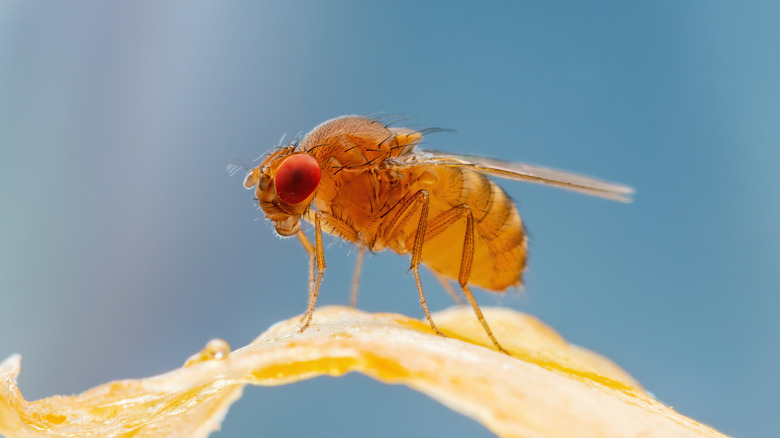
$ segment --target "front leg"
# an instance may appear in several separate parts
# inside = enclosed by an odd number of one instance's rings
[[[310,274],[309,277],[310,281],[308,306],[302,320],[302,325],[299,332],[303,332],[307,329],[311,322],[316,304],[322,279],[326,267],[325,263],[322,233],[322,223],[325,222],[342,237],[354,241],[358,241],[359,237],[359,233],[350,225],[344,221],[326,212],[317,211],[313,214],[314,218],[315,232],[315,242],[313,246],[309,240],[302,231],[297,232],[302,244],[310,256],[309,270]],[[317,274],[315,279],[314,271],[315,261]]]
[[[296,234],[300,241],[302,245],[309,255],[309,294],[311,294],[314,286],[315,280],[314,276],[316,259],[314,247],[301,229]]]
[[[309,296],[307,310],[302,319],[302,325],[299,331],[300,334],[307,329],[311,322],[325,268],[324,252],[322,243],[321,212],[316,212],[314,216],[315,232],[315,242],[314,247],[302,231],[297,232],[302,244],[310,256],[310,279]],[[315,281],[314,277],[314,267],[316,261],[317,273]]]

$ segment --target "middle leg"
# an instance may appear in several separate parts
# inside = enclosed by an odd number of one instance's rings
[[[356,256],[356,264],[353,276],[351,292],[350,297],[350,303],[351,307],[356,308],[357,306],[358,289],[361,270],[365,251],[365,246],[358,244],[358,252]]]
[[[452,208],[443,212],[435,217],[427,224],[430,231],[426,238],[429,239],[440,233],[457,222],[462,218],[466,218],[466,223],[461,262],[458,278],[458,281],[465,296],[471,305],[484,330],[498,351],[509,354],[501,345],[494,335],[473,295],[470,290],[468,283],[472,268],[475,243],[474,232],[474,219],[470,208],[464,204]]]
[[[419,274],[419,266],[421,262],[421,256],[426,234],[426,226],[428,222],[429,202],[429,196],[428,192],[424,190],[420,190],[410,197],[406,198],[396,214],[390,222],[385,235],[392,240],[403,231],[403,227],[413,216],[416,211],[419,210],[419,219],[416,229],[412,253],[411,267],[415,280],[418,291],[420,302],[426,317],[433,331],[439,335],[444,336],[437,328],[430,314],[424,294]]]

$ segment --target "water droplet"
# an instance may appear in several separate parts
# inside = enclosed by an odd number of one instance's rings
[[[228,343],[221,339],[213,339],[208,342],[204,349],[187,359],[184,366],[190,366],[194,364],[211,360],[218,360],[226,358],[230,353],[230,347]]]

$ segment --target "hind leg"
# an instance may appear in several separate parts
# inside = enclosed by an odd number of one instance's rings
[[[419,268],[424,243],[462,219],[466,218],[466,228],[463,243],[461,262],[458,280],[463,292],[473,309],[485,332],[499,351],[509,354],[497,340],[482,313],[468,286],[468,280],[471,272],[474,250],[474,217],[468,206],[464,204],[452,208],[441,213],[427,222],[429,197],[427,191],[421,190],[405,200],[398,212],[391,221],[387,234],[391,239],[402,229],[402,225],[412,217],[416,210],[420,211],[419,220],[415,235],[411,268],[414,274],[422,306],[428,321],[435,333],[441,334],[432,319],[426,303],[419,275]]]
[[[430,232],[427,238],[431,238],[454,224],[462,218],[466,219],[465,235],[464,236],[462,254],[458,281],[466,298],[471,305],[476,315],[487,335],[498,350],[506,354],[509,354],[501,345],[493,333],[473,295],[468,286],[468,280],[470,276],[473,261],[474,247],[474,220],[472,212],[467,205],[464,204],[443,212],[431,220],[428,224]]]

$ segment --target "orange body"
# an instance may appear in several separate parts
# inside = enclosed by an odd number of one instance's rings
[[[412,268],[423,308],[433,329],[438,333],[427,308],[418,272],[421,262],[441,277],[456,280],[497,348],[503,350],[490,330],[470,292],[469,284],[493,291],[501,291],[519,284],[526,264],[527,237],[520,217],[509,196],[486,175],[553,185],[611,199],[627,201],[632,190],[627,187],[555,170],[479,157],[460,156],[417,149],[423,134],[408,129],[390,127],[377,120],[359,116],[344,116],[326,122],[317,127],[301,141],[272,151],[257,168],[251,169],[244,183],[246,188],[254,188],[261,209],[282,236],[297,235],[310,255],[310,300],[303,331],[310,323],[325,265],[321,234],[323,230],[355,244],[361,249],[359,263],[364,249],[376,252],[386,249],[412,256]],[[315,224],[314,246],[300,230],[301,217]]]
[[[351,227],[356,234],[340,234],[337,229],[327,226],[323,229],[375,252],[388,248],[400,254],[411,254],[418,223],[408,219],[401,229],[391,235],[390,224],[393,214],[405,200],[421,190],[428,191],[430,204],[428,217],[432,219],[458,205],[468,205],[474,215],[476,233],[470,283],[489,290],[502,290],[520,283],[525,264],[526,239],[521,220],[514,205],[502,189],[487,177],[471,169],[433,165],[429,163],[416,164],[414,155],[408,153],[423,137],[418,133],[402,129],[391,129],[374,120],[360,117],[344,117],[322,124],[308,135],[300,147],[322,163],[322,180],[313,201],[316,210],[326,212]],[[433,230],[427,230],[420,261],[434,271],[457,281],[461,262],[466,221],[460,220],[432,236]],[[399,160],[398,164],[387,163],[387,159]]]

